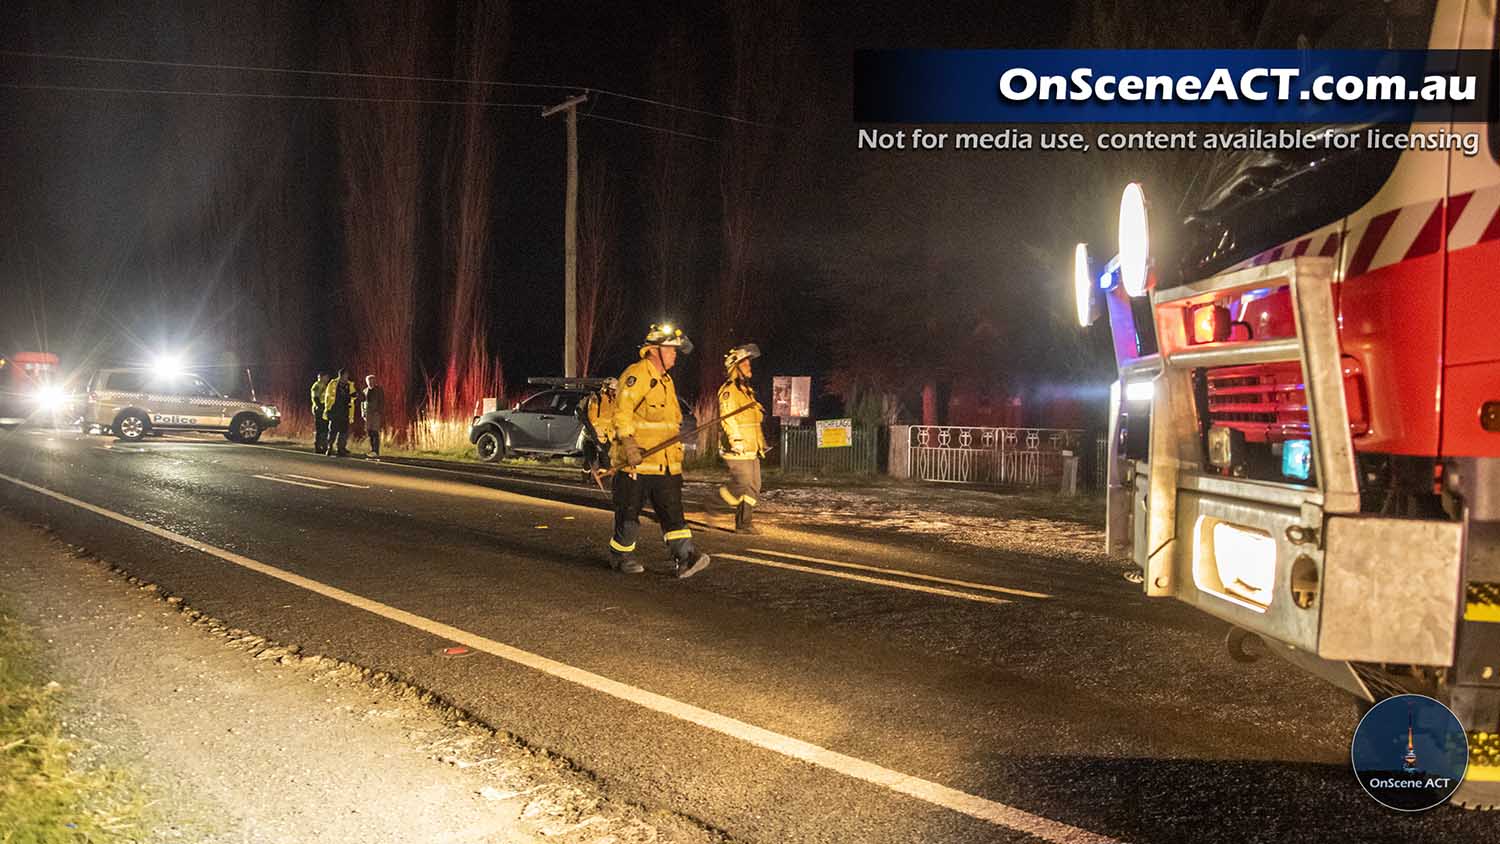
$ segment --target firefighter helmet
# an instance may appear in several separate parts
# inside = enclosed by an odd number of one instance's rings
[[[755,359],[762,356],[757,344],[749,343],[731,348],[724,358],[724,365],[727,372],[733,373],[741,362]]]
[[[653,324],[647,334],[643,342],[643,352],[646,347],[657,346],[672,347],[676,348],[683,354],[692,354],[693,344],[680,328],[676,328],[668,324]]]

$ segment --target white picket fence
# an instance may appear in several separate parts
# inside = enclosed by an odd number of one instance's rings
[[[1078,455],[1083,431],[1072,429],[963,427],[959,426],[891,426],[889,473],[894,476],[934,482],[1037,487],[1055,487],[1062,478],[1065,452]]]

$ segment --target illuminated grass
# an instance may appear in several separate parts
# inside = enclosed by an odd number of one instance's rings
[[[49,689],[39,674],[34,652],[18,620],[0,611],[0,843],[9,844],[77,844],[81,842],[119,842],[139,840],[144,825],[140,800],[126,796],[125,778],[120,772],[106,769],[79,770],[72,764],[76,746],[61,734],[54,688]]]

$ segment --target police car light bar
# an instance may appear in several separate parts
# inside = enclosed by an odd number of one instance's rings
[[[527,384],[533,386],[542,386],[569,389],[596,389],[604,384],[607,379],[600,377],[528,377]]]

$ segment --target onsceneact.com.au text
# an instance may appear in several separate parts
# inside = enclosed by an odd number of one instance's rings
[[[1472,102],[1477,98],[1475,76],[1430,74],[1412,80],[1400,75],[1318,75],[1304,81],[1298,68],[1263,67],[1251,68],[1236,74],[1225,67],[1216,69],[1208,75],[1096,75],[1094,68],[1079,67],[1066,74],[1039,74],[1030,68],[1014,67],[998,76],[998,93],[1007,102],[1146,102],[1267,101],[1356,102],[1365,101]]]

